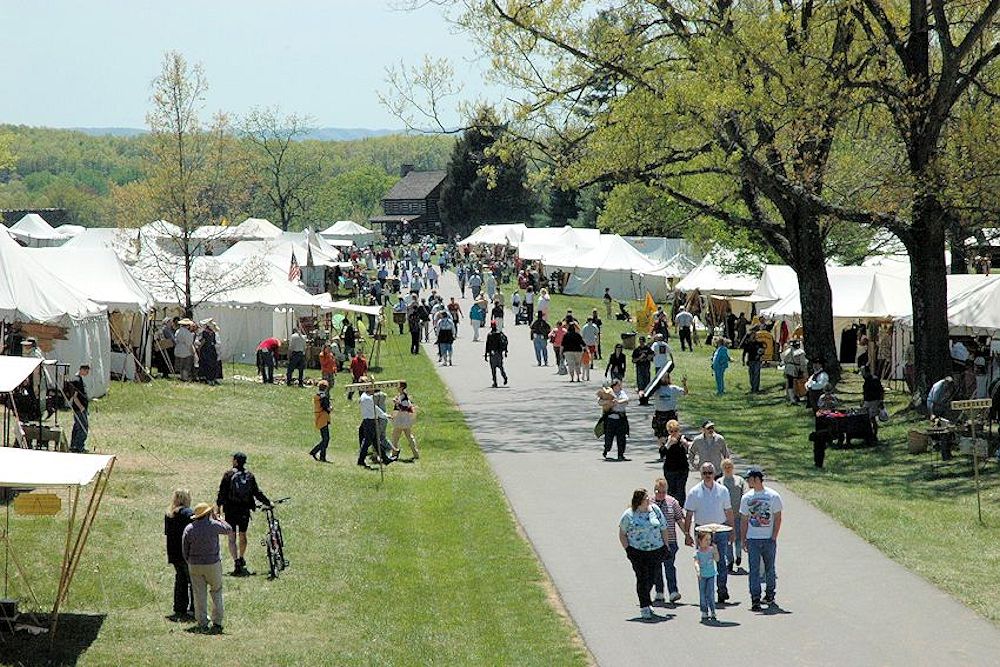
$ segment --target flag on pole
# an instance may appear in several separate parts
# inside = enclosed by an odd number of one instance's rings
[[[644,333],[650,332],[652,328],[652,318],[657,309],[656,304],[648,290],[645,296],[645,300],[641,310],[636,315],[636,319],[637,329]]]
[[[314,265],[313,255],[311,249],[311,245],[307,237],[307,257],[306,266],[312,268]]]
[[[301,277],[301,270],[298,263],[293,248],[292,253],[290,266],[288,274],[288,280],[293,282],[298,281]]]

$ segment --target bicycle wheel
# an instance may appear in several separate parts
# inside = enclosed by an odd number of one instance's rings
[[[288,567],[289,563],[285,558],[283,548],[284,548],[283,537],[280,524],[280,522],[275,518],[274,527],[275,542],[278,564],[279,562],[279,569],[283,570]]]

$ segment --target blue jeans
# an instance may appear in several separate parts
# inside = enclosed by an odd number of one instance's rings
[[[724,394],[725,387],[725,383],[724,379],[725,375],[725,368],[715,368],[714,372],[716,388],[717,395],[721,395]]]
[[[71,435],[70,450],[74,452],[82,452],[85,448],[85,444],[89,430],[89,416],[87,410],[81,411],[74,409],[73,414],[74,421]]]
[[[716,578],[715,576],[705,577],[699,575],[699,600],[700,608],[702,613],[715,613],[716,609],[715,604],[715,599],[713,590]]]
[[[533,343],[537,362],[539,365],[543,364],[548,364],[548,350],[546,337],[538,335],[534,335],[533,339]]]
[[[669,546],[669,551],[666,557],[656,569],[654,576],[654,587],[657,594],[663,594],[664,590],[664,577],[665,577],[667,591],[672,594],[678,591],[676,576],[675,558],[678,547],[677,543],[671,542]]]
[[[727,581],[729,558],[729,532],[718,532],[713,535],[713,540],[719,553],[719,561],[717,562],[718,572],[716,579],[718,593],[721,595],[728,595]]]
[[[756,392],[760,391],[760,385],[761,361],[750,361],[748,364],[748,370],[750,386],[751,391]]]
[[[735,523],[733,531],[735,536],[734,542],[727,548],[727,555],[729,564],[735,563],[737,559],[741,560],[742,546],[743,542],[741,538],[741,523],[738,519],[733,523]]]
[[[775,570],[776,544],[774,539],[747,539],[749,566],[749,590],[752,601],[760,601],[761,578],[759,569],[762,559],[765,572],[765,596],[772,599],[776,591],[776,574]]]

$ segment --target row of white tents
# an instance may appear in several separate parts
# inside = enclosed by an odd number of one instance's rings
[[[541,261],[547,271],[560,270],[569,275],[564,292],[573,295],[601,296],[607,287],[615,299],[628,300],[642,298],[647,291],[658,301],[666,300],[669,289],[669,282],[686,274],[693,268],[698,259],[690,245],[678,239],[646,239],[642,237],[623,237],[616,234],[602,234],[599,230],[569,227],[547,228],[531,228],[521,224],[482,225],[468,237],[459,241],[459,245],[472,244],[515,246],[521,259]]]
[[[81,362],[91,363],[92,371],[87,383],[93,395],[102,396],[109,388],[112,371],[121,373],[136,361],[148,365],[152,352],[152,334],[164,317],[180,314],[179,303],[183,303],[184,263],[163,239],[175,239],[179,231],[168,222],[157,221],[136,229],[87,229],[54,246],[24,244],[24,235],[0,233],[0,322],[51,325],[65,329],[65,338],[57,336],[46,356],[68,365],[72,373]],[[298,318],[338,310],[359,310],[347,303],[334,303],[323,289],[317,296],[306,290],[302,281],[315,266],[322,281],[324,267],[349,266],[341,261],[342,249],[354,242],[343,238],[328,238],[311,231],[286,234],[266,220],[251,219],[231,229],[243,229],[241,237],[220,255],[194,257],[189,272],[195,320],[213,318],[220,328],[220,355],[223,360],[252,362],[259,341],[270,336],[287,337]],[[302,271],[302,279],[289,280],[293,253]],[[217,229],[199,234],[218,239]]]

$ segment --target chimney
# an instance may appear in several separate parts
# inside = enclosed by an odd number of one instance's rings
[[[400,177],[402,178],[415,169],[413,164],[402,164],[400,168]]]

